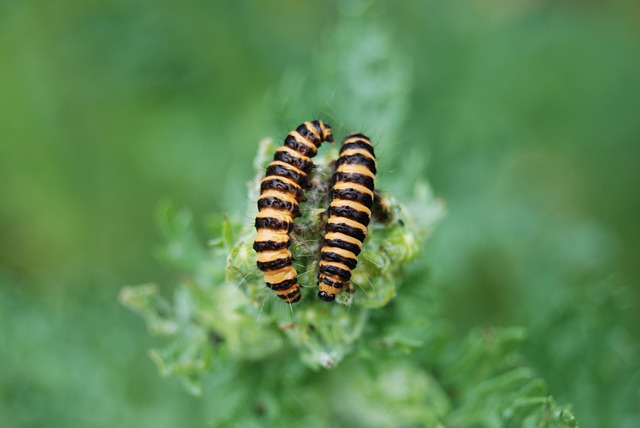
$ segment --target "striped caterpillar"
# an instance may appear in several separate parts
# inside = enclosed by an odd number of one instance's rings
[[[357,266],[357,257],[361,251],[371,216],[371,212],[374,196],[374,185],[376,170],[376,161],[373,147],[369,139],[361,134],[352,134],[345,139],[341,148],[331,192],[331,201],[328,211],[329,218],[326,224],[318,276],[319,299],[328,302],[333,302],[337,294],[341,292],[345,285],[351,278],[351,271]]]
[[[308,175],[313,167],[312,159],[323,142],[333,142],[331,127],[322,121],[314,120],[300,125],[285,138],[284,145],[276,150],[273,161],[269,165],[260,186],[260,196],[257,203],[259,211],[255,221],[256,235],[253,246],[257,254],[257,266],[264,274],[266,286],[275,292],[279,298],[288,303],[299,302],[301,295],[296,271],[292,264],[292,255],[289,249],[290,243],[289,234],[292,228],[294,218],[300,216],[298,203],[304,201],[304,189],[309,186]]]

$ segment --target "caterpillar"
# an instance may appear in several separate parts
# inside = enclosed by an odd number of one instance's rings
[[[344,140],[337,163],[337,168],[333,177],[334,184],[331,191],[331,202],[327,212],[329,217],[326,225],[318,272],[318,298],[331,303],[351,278],[351,271],[357,266],[357,257],[361,251],[371,216],[371,212],[374,196],[374,185],[376,170],[376,160],[373,146],[368,138],[361,134],[352,134]]]
[[[304,201],[304,191],[309,185],[308,175],[313,167],[313,162],[311,158],[315,156],[322,142],[333,142],[331,127],[322,121],[314,120],[300,125],[285,138],[284,145],[277,149],[273,160],[269,165],[260,185],[260,196],[257,202],[259,212],[255,221],[256,236],[253,245],[257,255],[257,266],[264,274],[266,286],[275,292],[278,297],[288,303],[296,303],[301,299],[300,286],[297,280],[297,273],[292,264],[292,255],[289,249],[290,243],[289,234],[293,226],[293,220],[300,215],[298,203]]]

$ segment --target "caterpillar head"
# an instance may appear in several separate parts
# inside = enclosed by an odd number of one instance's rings
[[[331,126],[324,122],[322,121],[317,120],[313,121],[314,126],[318,131],[321,137],[321,141],[326,141],[333,144],[334,142]]]
[[[333,302],[335,299],[335,294],[330,294],[325,291],[319,291],[318,294],[318,298],[323,301],[328,302]]]

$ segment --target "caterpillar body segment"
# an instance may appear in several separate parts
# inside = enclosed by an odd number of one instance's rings
[[[321,121],[315,120],[301,124],[285,138],[284,145],[277,149],[273,160],[267,168],[266,173],[260,184],[260,196],[257,202],[259,212],[255,220],[256,236],[254,240],[253,247],[257,254],[256,266],[263,272],[266,286],[275,292],[278,297],[288,303],[299,302],[301,295],[296,270],[292,265],[293,259],[290,249],[290,234],[295,218],[300,216],[299,204],[305,200],[304,191],[309,185],[309,174],[314,166],[312,159],[323,142],[333,142],[331,127]]]
[[[331,303],[350,280],[352,271],[357,265],[357,256],[360,254],[370,220],[374,196],[374,186],[376,170],[376,160],[373,146],[368,138],[361,134],[353,134],[345,139],[341,148],[331,192],[331,202],[327,211],[329,216],[326,224],[318,276],[318,298]]]

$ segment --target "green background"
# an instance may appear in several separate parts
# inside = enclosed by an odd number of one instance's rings
[[[295,124],[313,117],[324,118],[340,131],[371,131],[380,141],[379,163],[382,175],[407,181],[424,176],[447,205],[448,216],[439,225],[422,261],[432,266],[431,286],[442,288],[444,310],[461,335],[476,325],[526,326],[530,333],[523,352],[559,402],[572,402],[581,427],[639,426],[639,357],[640,197],[640,6],[633,2],[559,1],[371,2],[366,12],[398,58],[397,82],[381,82],[367,90],[373,93],[398,82],[398,105],[389,108],[396,128],[387,132],[371,117],[349,118],[345,96],[304,89],[331,84],[322,58],[335,46],[363,35],[345,25],[336,30],[358,7],[349,2],[133,1],[38,1],[0,1],[0,405],[0,426],[204,426],[216,404],[186,395],[175,380],[161,379],[145,352],[154,343],[140,320],[116,302],[121,286],[156,280],[169,289],[168,273],[152,255],[161,240],[153,219],[154,208],[163,197],[191,208],[197,220],[214,213],[244,211],[245,190],[258,140],[269,135],[280,140]],[[376,51],[375,31],[362,47]]]

